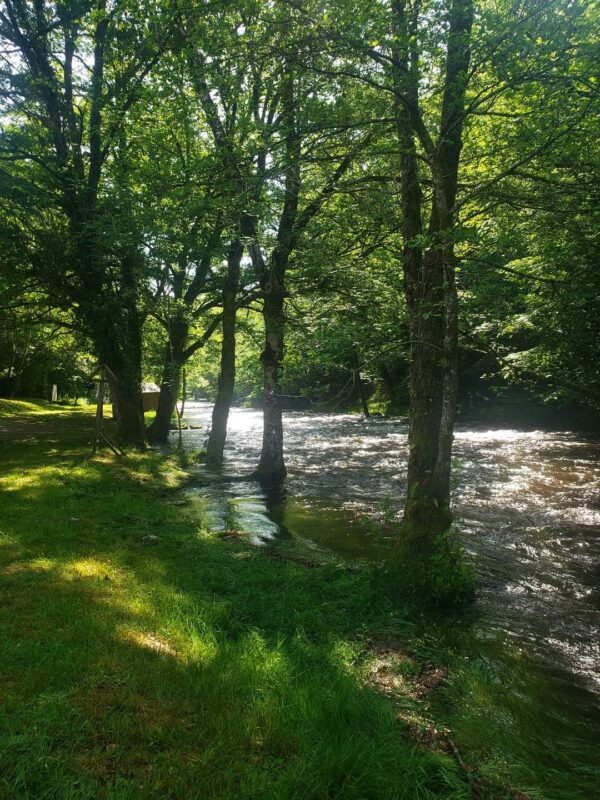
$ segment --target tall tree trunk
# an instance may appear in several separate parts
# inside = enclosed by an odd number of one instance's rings
[[[121,308],[105,306],[103,314],[94,316],[89,309],[85,317],[85,308],[80,310],[83,319],[89,323],[89,329],[102,365],[108,368],[108,377],[114,409],[118,437],[125,444],[143,449],[145,440],[141,385],[142,374],[141,365],[142,344],[141,327],[141,317],[136,307],[135,298],[120,297]]]
[[[144,448],[144,435],[143,414],[141,390],[141,359],[136,358],[135,353],[128,353],[109,351],[105,349],[101,356],[102,363],[107,367],[107,374],[114,410],[118,437],[124,443],[135,447]]]
[[[108,368],[108,377],[115,414],[117,434],[123,444],[143,448],[145,443],[143,410],[141,390],[142,328],[143,316],[139,308],[138,278],[143,257],[141,250],[132,243],[120,254],[118,289],[106,284],[102,261],[104,255],[96,238],[95,221],[95,199],[89,199],[79,207],[80,219],[75,209],[71,220],[72,234],[77,242],[76,258],[79,264],[86,264],[86,269],[82,271],[81,284],[76,313],[87,328],[102,365]]]
[[[284,200],[279,222],[276,245],[272,251],[267,269],[256,243],[251,244],[250,253],[258,275],[263,297],[263,315],[265,334],[265,346],[261,356],[263,371],[263,436],[261,453],[256,475],[263,483],[280,483],[287,474],[284,459],[280,376],[283,362],[285,325],[284,307],[286,270],[298,235],[297,223],[299,194],[301,182],[300,162],[301,156],[301,140],[297,130],[296,117],[296,102],[293,76],[291,71],[286,74],[282,90],[282,125],[285,132],[285,175]],[[313,211],[309,205],[303,213],[307,220],[300,224],[305,226],[317,209],[316,204]]]
[[[117,395],[120,414],[118,425],[118,435],[123,442],[141,448],[145,447],[145,427],[141,386],[142,376],[142,332],[143,316],[139,309],[138,277],[144,260],[140,249],[134,246],[129,246],[120,258],[121,288],[119,296],[115,300],[115,318],[117,322],[111,326],[116,329],[114,335],[120,343],[120,350],[122,355],[120,372],[116,373],[119,380]]]
[[[148,430],[148,440],[154,443],[163,443],[168,440],[172,417],[175,410],[181,384],[181,372],[186,360],[184,352],[188,337],[189,329],[187,323],[181,320],[174,320],[170,322],[169,336],[165,351],[165,358],[161,383],[159,401],[155,418]]]
[[[443,347],[443,400],[439,436],[439,450],[435,478],[438,493],[443,499],[445,512],[447,516],[449,525],[452,519],[450,504],[452,452],[454,436],[454,426],[456,418],[458,389],[458,301],[456,285],[453,245],[450,241],[447,248],[444,264],[444,319],[445,325]]]
[[[399,407],[399,402],[398,397],[399,393],[399,389],[394,378],[385,364],[382,363],[379,367],[379,374],[382,387],[384,392],[387,397],[389,404],[389,413],[393,414],[398,413]]]
[[[454,205],[456,197],[460,152],[462,144],[463,113],[470,55],[469,45],[473,15],[472,0],[450,0],[447,55],[439,141],[434,145],[425,127],[418,106],[418,78],[417,17],[407,20],[405,0],[393,0],[392,9],[396,45],[393,75],[397,129],[399,143],[404,244],[403,261],[411,346],[409,459],[407,479],[407,495],[401,532],[400,550],[423,559],[435,552],[437,536],[451,525],[450,478],[453,431],[456,410],[458,310],[454,265]],[[421,248],[422,205],[415,140],[416,135],[424,148],[434,188],[428,236],[429,244],[425,254]]]
[[[283,452],[283,437],[280,376],[284,352],[285,317],[284,313],[285,277],[290,258],[297,245],[299,238],[326,201],[334,194],[338,182],[353,162],[356,153],[347,153],[318,194],[309,201],[299,213],[298,206],[301,183],[301,165],[302,161],[301,134],[298,129],[296,117],[296,100],[293,73],[290,68],[285,75],[281,91],[282,110],[280,120],[281,129],[285,132],[284,181],[284,199],[277,232],[277,240],[267,264],[257,241],[255,228],[251,233],[248,249],[259,281],[263,298],[263,315],[265,330],[265,347],[261,357],[264,390],[263,403],[264,428],[261,454],[256,474],[263,482],[279,482],[286,476]]]
[[[265,330],[265,347],[261,355],[261,361],[263,369],[263,435],[261,455],[256,473],[258,478],[265,482],[273,483],[283,480],[287,473],[284,461],[280,374],[283,361],[285,328],[283,278],[278,279],[272,267],[269,285],[264,294],[263,314]]]
[[[227,277],[223,292],[222,341],[220,370],[218,384],[217,395],[212,414],[212,424],[207,445],[207,463],[212,466],[221,466],[223,459],[223,455],[226,438],[228,419],[232,401],[235,383],[235,359],[236,345],[235,330],[237,294],[239,289],[240,271],[240,265],[244,247],[239,239],[232,244],[228,256],[228,266]]]
[[[357,369],[355,373],[356,380],[358,388],[361,405],[364,417],[366,418],[370,418],[370,414],[368,402],[368,396],[366,388],[363,380],[360,374],[360,370]]]
[[[439,424],[442,402],[440,347],[443,328],[436,303],[440,301],[435,259],[433,252],[425,259],[422,248],[422,196],[411,108],[418,103],[418,76],[416,70],[416,56],[411,46],[412,37],[404,0],[393,0],[393,27],[396,38],[395,67],[392,74],[394,84],[396,129],[399,142],[403,238],[403,255],[402,259],[409,325],[410,347],[410,408],[409,457],[407,479],[407,495],[399,545],[404,554],[421,556],[432,547],[436,534],[446,521],[438,518],[438,506],[433,494],[433,475],[437,459]]]
[[[444,95],[442,102],[441,132],[438,162],[434,164],[433,177],[438,208],[440,212],[441,256],[443,263],[444,298],[443,311],[444,326],[443,355],[443,404],[440,425],[438,462],[436,466],[436,482],[438,486],[438,495],[442,496],[445,504],[447,517],[451,522],[450,501],[451,462],[458,389],[458,299],[456,283],[454,244],[455,232],[455,206],[458,184],[458,175],[463,138],[465,98],[468,83],[471,54],[470,44],[474,13],[473,0],[451,0],[449,12],[449,26]]]
[[[411,333],[409,460],[407,478],[407,494],[402,527],[402,548],[419,557],[430,555],[434,550],[436,537],[448,528],[451,520],[449,510],[449,494],[438,468],[442,416],[445,405],[444,388],[444,341],[445,335],[444,312],[444,269],[442,253],[435,242],[423,256],[421,291],[414,312],[414,322]],[[430,236],[436,235],[430,229]]]
[[[117,435],[122,442],[136,447],[144,448],[142,403],[139,385],[139,377],[132,381],[125,371],[120,371],[116,365],[111,366],[107,361],[107,366],[112,376],[109,380],[111,396],[115,411],[115,418],[117,429]]]

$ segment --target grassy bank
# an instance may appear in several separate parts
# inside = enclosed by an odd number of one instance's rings
[[[151,453],[116,459],[106,456],[90,459],[91,417],[85,411],[59,414],[57,408],[34,435],[5,438],[0,445],[0,564],[2,601],[0,611],[0,796],[8,798],[186,798],[461,798],[469,796],[469,788],[454,758],[417,746],[395,714],[393,704],[365,682],[369,661],[360,633],[381,615],[371,604],[368,576],[329,566],[309,569],[303,564],[277,559],[233,539],[224,541],[211,536],[176,491],[183,476],[177,464]],[[405,711],[417,714],[419,701],[405,695]],[[147,547],[141,542],[147,534],[161,537],[157,545]]]
[[[90,407],[65,405],[41,400],[11,399],[6,399],[0,398],[0,418],[20,419],[32,416],[66,414],[71,415],[76,412],[88,412]]]
[[[313,562],[289,549],[252,548],[233,534],[217,537],[203,526],[201,503],[188,501],[180,489],[187,476],[177,461],[154,453],[90,458],[94,409],[0,401],[0,800],[132,800],[136,798],[286,800],[349,800],[539,798],[550,800],[587,800],[594,795],[600,768],[594,743],[595,717],[581,713],[588,696],[576,687],[556,682],[520,651],[507,646],[502,636],[478,635],[476,612],[441,618],[401,606],[384,591],[381,572]],[[502,789],[504,782],[525,788],[526,795]]]

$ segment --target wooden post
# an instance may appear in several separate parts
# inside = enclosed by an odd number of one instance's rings
[[[96,432],[93,445],[93,454],[95,455],[97,449],[102,441],[110,448],[115,455],[125,455],[125,451],[109,439],[106,435],[103,430],[104,397],[106,378],[105,367],[101,368],[96,401]]]

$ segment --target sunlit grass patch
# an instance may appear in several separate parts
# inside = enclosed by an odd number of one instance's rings
[[[244,546],[245,558],[239,559],[240,545],[208,534],[194,508],[169,501],[186,478],[178,462],[152,452],[117,459],[104,453],[94,459],[76,418],[63,418],[64,434],[25,444],[3,443],[5,469],[0,496],[0,579],[3,591],[0,619],[0,795],[16,799],[125,800],[150,797],[265,800],[358,798],[468,798],[468,787],[453,759],[418,748],[403,734],[389,702],[363,683],[356,630],[367,622],[369,578],[331,565],[312,570]],[[147,534],[159,537],[156,546],[143,545]]]
[[[4,567],[3,572],[4,575],[16,575],[18,574],[25,575],[29,573],[46,573],[52,570],[55,565],[51,559],[45,558],[35,558],[27,561],[17,561],[10,563]]]
[[[62,404],[36,399],[27,400],[19,399],[6,399],[0,398],[0,417],[7,417],[17,415],[55,415],[79,413],[90,413],[95,410],[95,405],[83,403],[71,404]]]
[[[124,641],[129,642],[141,647],[157,653],[161,655],[177,657],[178,653],[164,638],[160,638],[153,633],[137,631],[129,629],[126,629],[121,632],[120,636]]]

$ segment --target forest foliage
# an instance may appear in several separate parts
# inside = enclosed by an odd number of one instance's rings
[[[428,558],[450,523],[450,481],[453,432],[457,412],[481,409],[507,397],[530,422],[543,418],[524,399],[597,418],[600,402],[597,366],[600,302],[598,262],[599,95],[598,3],[587,0],[391,0],[379,3],[309,0],[186,2],[102,0],[53,3],[4,0],[1,11],[0,256],[3,341],[0,353],[0,385],[4,394],[42,394],[56,382],[62,397],[84,395],[99,364],[106,372],[121,440],[135,446],[166,441],[182,383],[215,399],[206,459],[217,466],[222,462],[229,409],[235,398],[263,406],[263,440],[255,478],[274,483],[285,478],[282,411],[286,408],[358,408],[411,415],[403,542]],[[157,416],[147,432],[140,404],[143,378],[161,385]]]
[[[308,211],[345,158],[351,160],[331,194],[305,225],[290,257],[285,300],[287,324],[284,393],[337,407],[358,401],[357,372],[378,409],[407,410],[408,331],[399,253],[402,243],[397,147],[393,143],[393,98],[386,61],[394,41],[386,4],[225,2],[210,4],[99,2],[33,3],[7,0],[2,11],[2,124],[0,143],[2,322],[0,377],[3,394],[47,395],[50,383],[58,383],[63,398],[85,393],[86,380],[108,344],[118,352],[127,325],[144,326],[144,379],[160,381],[169,326],[180,317],[189,325],[189,346],[213,337],[190,365],[191,387],[199,393],[214,393],[218,369],[218,326],[226,252],[241,210],[252,214],[259,243],[269,252],[282,213],[284,144],[281,96],[286,65],[295,80],[300,214]],[[600,390],[595,362],[598,338],[598,90],[597,3],[536,2],[476,3],[459,193],[458,225],[461,399],[480,401],[519,385],[545,402],[600,407]],[[259,293],[247,250],[242,261],[242,292],[250,309],[239,317],[240,358],[237,397],[255,403],[261,394]],[[445,55],[446,3],[418,4],[420,59],[428,65],[421,82],[423,117],[434,128],[440,100],[436,76]],[[228,167],[213,136],[205,97],[210,97],[231,149]],[[75,233],[87,204],[91,216],[85,236]],[[425,202],[432,192],[422,171]],[[74,250],[93,248],[84,258]]]

